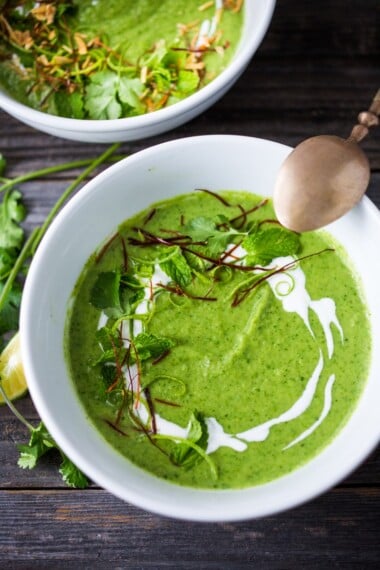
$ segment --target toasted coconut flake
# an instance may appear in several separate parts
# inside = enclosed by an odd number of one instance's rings
[[[84,39],[84,36],[78,33],[75,33],[74,36],[74,40],[76,44],[78,52],[80,55],[84,55],[88,52],[86,43]]]
[[[56,11],[56,7],[52,4],[42,3],[34,8],[30,12],[35,19],[41,22],[43,22],[49,25],[53,23],[55,17]]]
[[[140,79],[143,84],[145,84],[147,80],[148,70],[148,68],[149,67],[145,66],[141,68]]]
[[[213,0],[209,0],[211,1],[206,2],[202,5],[198,7],[198,11],[202,12],[210,8],[214,5],[214,1]]]

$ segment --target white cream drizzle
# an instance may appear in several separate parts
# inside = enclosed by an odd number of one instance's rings
[[[334,300],[330,298],[324,298],[317,300],[312,300],[306,288],[306,278],[304,273],[300,266],[295,266],[282,273],[278,273],[268,278],[267,282],[270,286],[274,295],[282,304],[284,310],[288,312],[297,313],[303,321],[312,336],[315,336],[310,324],[309,317],[309,312],[310,308],[317,316],[324,331],[329,358],[333,357],[334,347],[334,341],[331,329],[332,324],[336,326],[340,334],[342,342],[344,337],[342,328],[336,314],[336,306]],[[294,261],[295,257],[287,256],[273,259],[268,268],[272,267],[281,267]]]
[[[284,446],[283,451],[292,447],[298,443],[303,440],[314,432],[324,420],[327,416],[331,408],[332,404],[332,391],[333,385],[335,381],[335,376],[333,373],[329,378],[325,386],[324,395],[324,403],[323,408],[321,414],[314,424],[302,433],[285,447]]]
[[[306,289],[306,277],[300,266],[295,266],[285,272],[273,275],[267,281],[274,295],[281,302],[284,311],[299,314],[310,334],[315,337],[309,319],[309,309],[316,314],[323,329],[329,358],[333,357],[334,347],[334,340],[331,328],[333,324],[338,330],[343,341],[343,331],[336,314],[336,307],[333,299],[327,298],[312,300]],[[323,353],[319,349],[319,360],[301,395],[291,407],[277,417],[235,435],[225,432],[222,425],[213,417],[205,417],[208,433],[208,443],[206,453],[210,454],[222,447],[228,447],[238,452],[247,450],[247,442],[261,442],[267,439],[273,426],[294,420],[303,414],[309,407],[315,395],[324,365]],[[151,279],[143,279],[145,290],[144,298],[136,308],[135,313],[141,315],[147,313],[150,308],[152,294],[160,284],[168,284],[172,279],[156,264]],[[332,402],[332,388],[336,375],[331,375],[326,384],[324,394],[324,403],[322,413],[316,422],[286,446],[283,450],[289,449],[313,433],[325,419],[331,408]],[[188,438],[191,423],[185,428],[167,420],[155,412],[155,421],[157,433],[182,440]],[[137,369],[124,367],[123,371],[128,389],[137,393]],[[151,420],[145,399],[140,395],[141,399],[135,411],[140,420],[148,426]],[[240,264],[244,263],[246,252],[240,245],[224,260]],[[293,256],[275,258],[267,268],[280,267],[294,261]],[[143,321],[134,319],[133,324],[134,336],[144,330]],[[103,311],[99,317],[98,328],[105,325],[108,319]],[[226,251],[230,250],[234,244],[228,244]]]
[[[283,423],[291,421],[295,419],[305,412],[310,405],[313,399],[323,367],[323,357],[320,350],[320,356],[317,365],[308,381],[302,394],[290,408],[277,417],[269,420],[261,424],[243,432],[237,434],[237,437],[249,442],[258,442],[263,441],[269,436],[270,430],[273,426]]]

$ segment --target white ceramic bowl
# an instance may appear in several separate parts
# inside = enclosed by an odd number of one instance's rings
[[[63,138],[87,142],[115,142],[141,139],[170,130],[188,121],[201,113],[223,96],[243,72],[260,44],[269,25],[276,0],[245,0],[244,26],[240,43],[233,59],[226,69],[209,84],[191,96],[176,104],[149,114],[128,118],[108,120],[83,120],[64,118],[47,114],[31,108],[18,102],[0,88],[0,107],[21,121],[41,131]]]
[[[312,498],[334,485],[360,464],[380,439],[379,407],[380,387],[378,380],[380,373],[380,298],[378,291],[380,272],[380,214],[367,197],[349,214],[328,229],[345,246],[362,278],[371,315],[374,345],[370,375],[363,394],[348,424],[325,450],[303,467],[270,483],[243,490],[209,491],[181,487],[161,480],[136,467],[109,446],[87,419],[68,374],[63,352],[64,326],[68,301],[78,277],[88,257],[123,221],[156,201],[204,187],[215,191],[226,188],[247,190],[264,195],[271,195],[277,171],[291,148],[272,142],[253,138],[230,136],[205,136],[179,140],[159,145],[136,154],[111,167],[87,184],[64,208],[50,227],[33,260],[26,283],[21,310],[21,335],[22,355],[31,395],[44,422],[62,449],[90,478],[122,499],[154,512],[185,519],[204,521],[236,520],[272,514],[294,506]]]

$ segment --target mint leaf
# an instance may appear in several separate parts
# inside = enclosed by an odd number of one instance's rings
[[[88,487],[88,479],[74,464],[66,455],[61,452],[62,458],[62,462],[60,466],[59,471],[61,475],[64,482],[70,487],[78,488],[83,489]]]
[[[179,249],[176,249],[171,257],[165,261],[159,263],[162,270],[176,283],[182,288],[186,287],[190,283],[192,279],[192,272],[190,267],[186,259],[182,254]]]
[[[120,117],[122,113],[122,109],[121,105],[117,99],[117,95],[119,87],[119,76],[114,72],[106,70],[95,73],[90,76],[90,84],[87,86],[85,94],[85,108],[88,112],[91,119],[115,119]]]
[[[22,194],[16,190],[14,190],[5,194],[3,201],[0,205],[0,248],[21,248],[24,238],[24,230],[18,225],[25,217],[26,211],[24,206],[21,201]]]
[[[121,274],[117,271],[112,271],[110,272],[103,272],[99,274],[92,288],[90,295],[90,303],[95,307],[99,309],[116,308],[121,310],[119,293]]]
[[[253,265],[257,264],[266,265],[270,263],[273,258],[291,255],[295,255],[299,250],[301,246],[300,240],[300,236],[296,233],[281,227],[262,229],[256,226],[250,234],[246,236],[242,243],[243,248],[247,251],[247,256],[246,261],[248,265]]]
[[[208,435],[207,427],[203,417],[200,413],[194,412],[190,418],[190,427],[187,439],[190,443],[191,442],[204,451],[207,449]],[[175,464],[187,468],[194,466],[198,461],[204,459],[195,449],[184,442],[177,444],[171,453],[171,458]]]
[[[138,353],[139,359],[142,361],[146,360],[150,358],[157,358],[165,352],[174,346],[174,342],[170,339],[165,337],[158,336],[151,333],[139,333],[134,340],[134,345]],[[133,351],[131,351],[132,360],[134,356]]]
[[[144,285],[135,277],[127,274],[122,276],[120,283],[119,295],[121,308],[124,315],[128,315],[133,313],[137,305],[144,299],[145,295]]]

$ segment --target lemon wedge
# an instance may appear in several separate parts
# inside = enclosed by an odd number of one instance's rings
[[[19,332],[16,334],[7,345],[0,356],[0,373],[1,385],[9,400],[14,400],[25,394],[27,390],[27,384],[21,359],[20,340]],[[4,404],[4,399],[0,393],[0,404]]]

